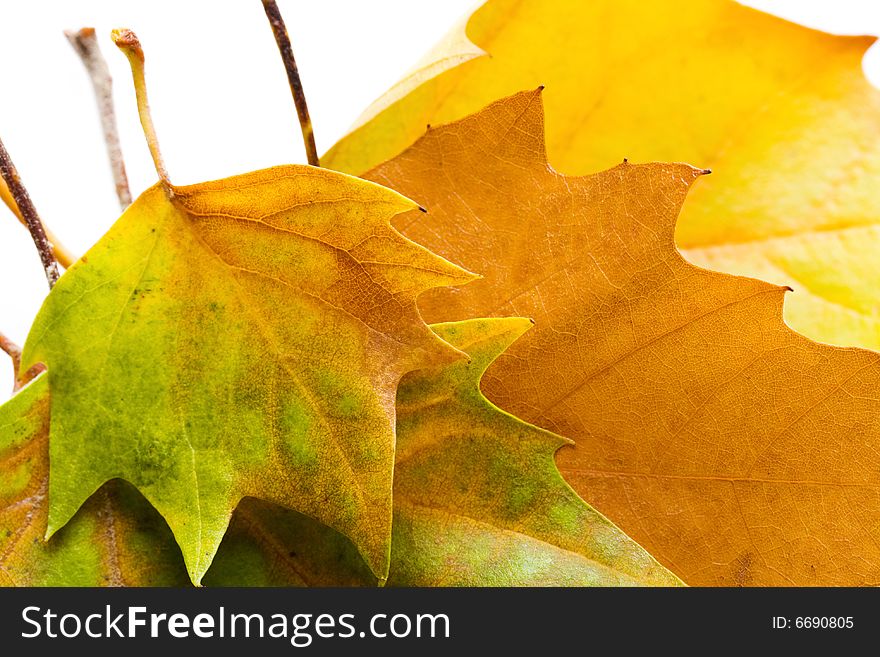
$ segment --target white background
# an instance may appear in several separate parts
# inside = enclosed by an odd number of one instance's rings
[[[82,65],[61,32],[89,25],[95,27],[115,81],[114,93],[131,188],[135,197],[157,179],[139,127],[127,62],[108,39],[113,27],[130,27],[138,33],[145,50],[151,105],[171,179],[183,185],[288,162],[306,162],[284,70],[259,0],[5,0],[0,3],[0,133],[43,219],[75,254],[84,252],[119,216],[90,85]],[[278,0],[292,39],[321,154],[345,133],[364,108],[403,75],[463,15],[478,4],[473,0]],[[22,344],[47,289],[40,262],[26,230],[0,205],[0,331]],[[818,29],[844,34],[880,34],[880,3],[870,0],[749,0],[747,4]],[[869,80],[880,87],[880,49],[874,46],[864,60]],[[8,360],[0,353],[0,401],[7,396],[12,381]]]

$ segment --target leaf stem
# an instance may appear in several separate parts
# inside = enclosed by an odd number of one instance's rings
[[[144,70],[144,54],[140,43],[135,33],[131,29],[121,28],[112,30],[111,36],[115,44],[126,56],[130,65],[135,89],[137,105],[141,124],[154,164],[156,171],[169,198],[174,197],[173,187],[162,157],[148,101]]]
[[[300,124],[302,134],[309,165],[320,166],[314,135],[304,92],[294,57],[291,44],[287,30],[275,0],[262,0],[265,12],[273,31],[280,54],[285,67]]]
[[[92,84],[98,108],[105,143],[110,163],[117,196],[122,210],[126,209],[131,203],[132,199],[121,149],[112,94],[112,79],[106,62],[101,53],[95,33],[95,28],[85,27],[77,31],[65,31],[65,35],[80,58],[88,73]]]
[[[18,173],[1,139],[0,141],[0,175],[3,179],[14,202],[31,235],[40,257],[50,289],[54,286],[60,275],[58,262],[56,258],[52,244],[47,237],[45,230],[27,191],[21,181]]]
[[[13,393],[19,390],[46,369],[42,363],[38,363],[31,367],[28,371],[21,375],[20,371],[22,351],[18,345],[0,332],[0,349],[9,355],[12,361],[14,378]]]
[[[48,239],[52,245],[55,256],[61,266],[67,269],[76,261],[77,257],[71,253],[47,227],[44,226],[45,232]],[[27,223],[16,204],[4,180],[0,177],[0,198],[9,209],[26,229]]]
[[[17,382],[21,361],[22,352],[20,347],[14,342],[2,333],[0,333],[0,350],[4,351],[11,359],[13,367],[14,378]]]

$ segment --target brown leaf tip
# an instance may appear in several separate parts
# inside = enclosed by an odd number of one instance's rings
[[[122,50],[129,51],[127,52],[134,55],[142,62],[144,62],[144,55],[138,38],[132,30],[125,28],[116,28],[111,33],[111,37],[115,45]]]

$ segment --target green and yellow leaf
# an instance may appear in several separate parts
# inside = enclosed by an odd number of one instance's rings
[[[48,534],[58,531],[102,484],[117,477],[135,485],[166,519],[181,548],[192,580],[198,583],[212,561],[236,504],[248,495],[303,512],[351,537],[378,579],[387,576],[391,531],[395,415],[394,402],[398,381],[408,371],[463,356],[434,335],[421,320],[414,299],[427,289],[470,281],[473,276],[402,237],[389,224],[390,217],[416,204],[380,186],[326,170],[290,165],[194,186],[149,189],[126,211],[109,233],[63,276],[42,307],[24,348],[23,369],[39,361],[48,365],[52,392]]]

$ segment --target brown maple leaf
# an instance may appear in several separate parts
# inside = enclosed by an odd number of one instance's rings
[[[880,371],[880,354],[817,344],[789,330],[780,318],[785,288],[755,280],[710,272],[687,263],[674,248],[675,220],[691,185],[704,171],[682,164],[624,164],[586,177],[566,177],[550,169],[545,154],[540,90],[504,99],[461,121],[431,130],[407,151],[366,175],[421,202],[431,212],[400,215],[397,226],[412,239],[486,277],[466,287],[423,294],[419,304],[428,321],[448,321],[470,316],[521,315],[534,317],[538,326],[491,366],[482,384],[490,399],[524,419],[575,439],[576,447],[559,452],[559,467],[576,490],[688,583],[695,585],[862,585],[880,582],[880,427],[876,392]]]

